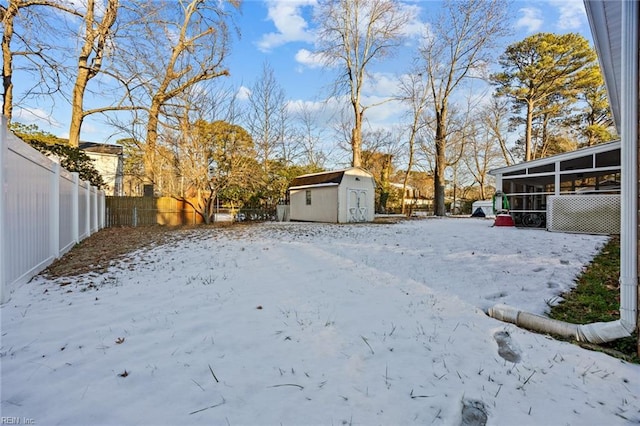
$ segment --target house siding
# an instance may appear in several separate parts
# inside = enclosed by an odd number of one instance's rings
[[[291,220],[325,222],[338,222],[338,186],[337,186],[315,187],[310,187],[292,190],[290,193],[290,206],[291,204],[290,216]],[[311,205],[306,205],[306,196],[307,190],[311,192]]]

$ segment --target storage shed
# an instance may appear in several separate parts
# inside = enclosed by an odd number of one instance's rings
[[[341,170],[304,175],[294,178],[289,187],[290,211],[290,220],[297,221],[305,221],[339,223],[358,222],[369,222],[374,220],[374,210],[375,182],[372,174],[363,169],[356,167]]]

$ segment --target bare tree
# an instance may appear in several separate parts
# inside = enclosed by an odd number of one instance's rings
[[[113,36],[112,29],[116,21],[119,4],[119,0],[107,0],[105,9],[100,11],[101,3],[96,4],[95,0],[87,0],[86,9],[83,22],[84,26],[82,37],[82,43],[77,62],[77,73],[72,92],[70,129],[69,130],[69,144],[74,147],[79,146],[81,127],[86,114],[84,110],[84,97],[88,82],[99,74],[102,68],[104,59],[109,47],[109,39]]]
[[[320,27],[318,36],[319,42],[319,53],[327,64],[332,67],[337,66],[343,73],[336,78],[336,92],[348,92],[350,105],[353,111],[353,126],[350,139],[352,154],[352,166],[362,166],[362,128],[365,112],[375,104],[365,106],[362,92],[367,77],[367,73],[372,63],[392,53],[401,43],[404,25],[409,21],[410,15],[395,0],[337,0],[323,3],[315,17]]]
[[[69,145],[78,147],[82,123],[87,116],[101,112],[141,108],[130,104],[124,106],[122,100],[117,103],[85,110],[84,101],[88,93],[103,95],[89,88],[89,82],[101,73],[104,77],[97,86],[102,87],[106,84],[106,80],[115,81],[124,88],[123,99],[129,99],[127,88],[127,77],[123,77],[114,71],[113,64],[108,64],[108,58],[113,58],[117,48],[117,29],[116,20],[120,21],[119,13],[120,9],[119,0],[98,1],[89,0],[74,8],[64,2],[33,0],[13,1],[3,18],[7,21],[4,39],[5,45],[11,37],[12,27],[11,12],[19,11],[22,24],[20,28],[23,32],[30,30],[29,35],[21,34],[16,37],[20,43],[23,51],[12,51],[11,55],[5,54],[5,100],[5,110],[10,110],[13,104],[11,77],[12,69],[11,56],[20,55],[30,59],[30,66],[25,69],[37,73],[33,81],[34,86],[26,92],[25,97],[36,98],[42,95],[58,93],[71,103],[71,115],[69,131]],[[108,90],[110,98],[116,94],[115,87],[109,84]],[[77,43],[77,52],[72,46]],[[67,90],[67,79],[70,85]]]
[[[423,118],[425,124],[420,131],[419,147],[424,159],[428,164],[431,171],[434,177],[433,181],[434,185],[434,205],[436,200],[435,193],[436,186],[435,181],[436,170],[439,163],[446,165],[442,175],[443,179],[443,204],[446,210],[445,200],[447,184],[451,184],[453,190],[451,195],[456,198],[461,168],[460,165],[464,156],[469,132],[468,126],[469,124],[469,105],[463,108],[456,104],[452,104],[448,107],[447,116],[447,143],[444,149],[443,159],[439,159],[437,152],[437,120],[435,116],[426,111]],[[450,174],[445,175],[446,168],[449,168]]]
[[[481,199],[486,199],[489,195],[487,188],[489,183],[489,171],[504,164],[501,150],[499,145],[496,145],[493,133],[493,129],[486,124],[492,124],[484,119],[482,112],[479,116],[473,117],[469,125],[468,139],[466,145],[466,152],[463,158],[464,163],[471,174],[474,180],[479,186]]]
[[[406,189],[410,178],[415,159],[415,154],[416,140],[421,130],[425,125],[423,114],[428,105],[429,93],[427,82],[425,82],[421,72],[413,71],[400,80],[400,91],[399,98],[411,107],[407,110],[408,120],[407,163],[402,184],[402,194],[406,193]],[[407,207],[403,200],[402,205],[402,214],[407,214]]]
[[[249,105],[246,116],[246,126],[253,138],[259,161],[262,165],[263,171],[267,177],[269,175],[269,163],[277,158],[284,159],[286,152],[287,137],[290,132],[288,128],[289,119],[285,91],[277,81],[272,68],[269,63],[265,62],[260,76],[253,85],[248,99]]]
[[[297,136],[300,142],[304,164],[318,170],[322,169],[326,160],[327,155],[323,152],[320,146],[321,136],[321,129],[317,124],[316,118],[317,112],[312,109],[308,103],[302,103],[294,115],[294,117],[299,124]]]
[[[194,131],[190,131],[186,136],[182,149],[184,156],[181,162],[183,173],[187,176],[190,189],[196,191],[196,202],[188,201],[203,218],[206,223],[210,223],[214,217],[214,201],[221,197],[231,203],[246,200],[253,193],[257,182],[255,177],[258,165],[255,159],[255,153],[249,133],[241,127],[222,121],[215,121],[211,123],[204,121],[196,121],[193,125]]]
[[[214,220],[216,203],[221,199],[229,201],[239,201],[253,193],[259,178],[259,168],[251,137],[245,129],[232,123],[239,118],[235,115],[235,98],[230,88],[217,88],[208,83],[207,90],[200,86],[192,88],[173,101],[181,103],[166,121],[172,123],[171,128],[166,128],[159,134],[155,163],[163,167],[156,172],[156,184],[163,193],[192,206],[206,224]]]
[[[482,126],[491,138],[498,142],[500,150],[504,163],[508,166],[514,164],[514,159],[510,149],[507,145],[508,121],[509,115],[509,105],[508,100],[496,97],[492,97],[490,102],[481,109],[480,116]]]
[[[459,1],[447,0],[444,6],[444,12],[440,19],[433,27],[433,32],[426,36],[421,51],[425,72],[429,78],[435,125],[435,142],[434,213],[439,216],[445,215],[445,170],[448,165],[446,159],[449,131],[449,105],[452,94],[465,80],[474,77],[481,77],[488,63],[492,62],[491,51],[498,38],[506,34],[507,28],[507,8],[504,0],[473,0]]]
[[[190,0],[177,3],[169,2],[150,2],[142,1],[134,3],[129,12],[138,16],[132,29],[138,36],[136,42],[129,45],[130,60],[124,64],[129,67],[128,74],[137,75],[144,90],[147,101],[145,133],[144,141],[145,184],[151,186],[154,182],[156,148],[163,116],[171,111],[180,116],[180,104],[179,97],[202,82],[229,75],[224,63],[229,51],[229,23],[232,11],[239,7],[239,0],[229,0],[225,2],[207,2],[203,0]]]
[[[401,130],[396,128],[390,130],[382,129],[378,129],[366,132],[363,135],[362,166],[373,174],[376,182],[376,194],[377,198],[376,207],[377,211],[384,213],[387,211],[387,205],[391,192],[391,178],[395,171],[394,161],[401,157],[404,151],[403,136]]]
[[[14,56],[36,57],[42,60],[37,67],[41,74],[46,74],[47,68],[56,68],[49,63],[50,59],[46,54],[46,48],[41,47],[39,41],[25,35],[15,33],[15,21],[19,14],[23,20],[35,25],[40,25],[40,33],[43,29],[44,20],[38,18],[42,15],[35,12],[29,13],[36,6],[43,6],[77,16],[82,16],[80,12],[74,8],[63,3],[49,0],[9,0],[6,6],[0,5],[0,17],[3,29],[2,40],[3,72],[3,115],[11,122],[14,104],[13,97],[13,90]],[[21,50],[12,49],[12,42],[16,36],[21,43]],[[33,83],[37,85],[42,83],[43,78]]]

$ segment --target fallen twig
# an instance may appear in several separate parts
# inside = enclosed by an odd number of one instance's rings
[[[366,337],[362,336],[360,336],[365,343],[369,348],[373,356],[374,353],[375,355],[375,353],[371,346],[368,342],[368,339]]]
[[[192,379],[192,383],[193,381],[202,391],[206,391],[205,390],[199,383]]]
[[[414,395],[413,392],[413,388],[410,393],[410,397],[413,399],[422,398],[426,398],[433,397],[433,395]]]
[[[518,387],[518,389],[523,389],[524,387],[529,381],[536,372],[535,369],[531,374],[524,382],[521,386]]]
[[[442,409],[439,409],[438,413],[435,416],[432,422],[432,424],[438,419],[440,418],[440,415],[442,411]]]
[[[216,376],[212,369],[212,368],[209,363],[209,366],[208,364],[211,373],[217,384],[218,382],[219,384],[219,381]]]
[[[279,387],[291,386],[300,388],[300,390],[303,390],[304,388],[303,386],[296,384],[291,384],[288,383],[284,384],[279,384],[270,386],[268,386],[272,388]]]
[[[192,415],[206,410],[220,406],[226,403],[226,402],[224,398],[222,398],[222,402],[219,403],[205,408],[194,411],[189,413],[189,415]]]
[[[500,384],[496,393],[494,396],[495,397],[497,397],[501,389],[502,385],[503,384]]]

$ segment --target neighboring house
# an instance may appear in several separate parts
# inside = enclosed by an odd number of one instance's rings
[[[405,188],[404,194],[402,194],[403,185],[400,183],[393,183],[393,181],[390,185],[397,194],[398,200],[402,199],[402,203],[406,206],[410,206],[420,208],[424,208],[431,207],[433,203],[433,200],[428,198],[420,193],[419,189],[408,184]]]
[[[94,162],[94,166],[102,177],[105,184],[104,190],[107,195],[116,196],[123,196],[123,182],[124,174],[123,170],[124,166],[123,161],[123,146],[114,144],[106,144],[91,142],[80,142],[79,148],[87,154]]]
[[[339,223],[356,222],[370,222],[374,220],[375,181],[372,174],[361,168],[353,167],[342,170],[304,175],[294,178],[289,187],[290,211],[290,220],[297,221],[305,221]]]

